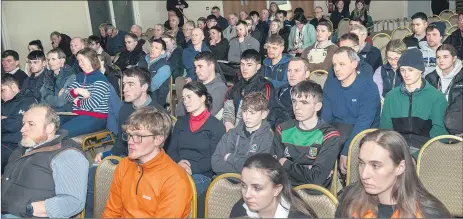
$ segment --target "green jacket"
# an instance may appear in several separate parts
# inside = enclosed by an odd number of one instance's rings
[[[380,122],[380,128],[387,129],[392,129],[402,134],[409,145],[417,149],[421,148],[429,139],[441,135],[448,134],[444,124],[444,115],[448,104],[444,95],[439,91],[430,85],[426,80],[422,79],[422,87],[410,94],[406,89],[404,83],[400,86],[393,89],[386,95],[382,111]]]

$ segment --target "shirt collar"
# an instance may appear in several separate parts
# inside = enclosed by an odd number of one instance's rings
[[[282,196],[281,199],[281,200],[277,207],[277,209],[275,213],[274,218],[288,218],[289,213],[290,205]],[[243,207],[244,207],[246,211],[248,216],[251,218],[259,218],[258,213],[250,210],[249,209],[246,203],[243,203]]]
[[[148,95],[147,96],[147,100],[139,107],[135,107],[135,105],[133,105],[133,108],[136,109],[144,107],[149,105],[152,101],[151,97]]]
[[[15,69],[7,73],[14,74],[19,70],[19,67],[16,67]]]

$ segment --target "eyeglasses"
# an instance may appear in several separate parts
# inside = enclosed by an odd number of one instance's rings
[[[389,62],[393,61],[398,62],[400,58],[397,58],[387,57],[387,59]]]
[[[134,143],[141,143],[143,141],[143,137],[151,137],[156,135],[143,135],[145,136],[139,135],[132,135],[125,132],[121,134],[123,135],[121,136],[123,140],[128,142],[130,139],[131,138]]]

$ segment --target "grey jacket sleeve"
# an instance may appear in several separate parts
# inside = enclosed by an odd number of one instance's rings
[[[44,100],[44,101],[52,106],[57,107],[61,107],[65,105],[68,101],[65,96],[64,91],[72,84],[75,79],[75,75],[71,75],[66,81],[62,89],[64,90],[60,96],[50,95],[46,96]]]
[[[226,100],[224,104],[223,120],[225,124],[225,122],[232,122],[230,123],[235,124],[235,118],[236,120],[235,113],[235,107],[233,101],[234,100]]]
[[[225,95],[227,91],[227,87],[225,85],[216,88],[210,91],[213,101],[212,102],[211,114],[215,116],[224,106],[224,101]]]
[[[49,218],[69,218],[81,212],[85,205],[87,189],[88,171],[88,161],[79,151],[70,149],[62,152],[52,160],[51,164],[55,186],[55,192],[56,196],[45,200],[45,208]]]
[[[232,139],[230,139],[231,135],[236,132],[233,129],[228,132],[224,134],[219,142],[213,155],[211,161],[212,168],[214,172],[218,174],[223,173],[228,173],[239,172],[240,170],[235,169],[230,163],[224,160],[225,155],[229,153],[231,154],[229,156],[234,153],[234,145]]]
[[[273,134],[274,133],[269,130],[268,129],[268,133],[264,135],[259,139],[257,139],[253,142],[257,142],[258,146],[256,151],[254,152],[249,152],[248,151],[247,156],[240,156],[236,154],[231,154],[231,155],[227,157],[227,162],[229,163],[236,169],[240,172],[243,168],[244,164],[249,157],[256,154],[265,153],[270,153],[271,145],[272,147],[273,138]]]

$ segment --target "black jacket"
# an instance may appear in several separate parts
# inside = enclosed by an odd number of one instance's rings
[[[1,115],[7,117],[7,118],[1,120],[1,142],[2,144],[6,143],[10,145],[16,145],[21,140],[22,136],[20,131],[22,127],[22,122],[23,116],[30,106],[31,105],[38,102],[34,97],[31,92],[27,90],[23,90],[10,100],[5,102],[1,104]]]
[[[461,69],[459,73],[456,74],[452,80],[452,81],[449,86],[450,87],[448,95],[448,100],[449,104],[455,101],[455,99],[459,96],[461,97],[458,98],[462,98],[463,96],[461,96],[460,95],[463,95],[463,69]],[[439,76],[436,71],[435,69],[434,71],[427,75],[425,78],[432,86],[439,90],[441,90],[441,80]]]
[[[20,86],[21,86],[25,79],[29,77],[27,73],[26,73],[20,69],[18,69],[13,75],[14,77],[17,81],[19,85]]]
[[[234,109],[238,109],[239,101],[243,99],[246,95],[252,92],[263,92],[265,96],[269,99],[272,95],[273,93],[273,89],[274,89],[270,81],[261,76],[259,72],[256,73],[256,74],[247,81],[241,78],[227,93],[225,97],[228,100],[233,100],[233,102],[236,108]]]
[[[140,44],[136,44],[138,45],[131,51],[126,50],[126,49],[122,52],[121,53],[118,59],[114,64],[118,66],[121,70],[121,71],[125,71],[126,70],[128,66],[136,66],[140,59],[141,59],[146,55],[143,50],[142,47],[144,45]]]
[[[210,48],[210,49],[216,58],[216,60],[226,60],[228,59],[229,43],[227,39],[225,38],[223,38],[219,43],[213,46],[209,46]]]
[[[460,29],[457,29],[449,36],[447,38],[444,42],[443,44],[450,44],[455,47],[456,51],[457,49],[459,59],[463,59],[463,37],[461,34],[461,33]]]
[[[226,29],[228,26],[229,25],[227,19],[223,18],[225,17],[220,16],[216,19],[218,19],[218,25],[222,31]]]
[[[233,207],[230,214],[230,218],[245,217],[247,217],[248,216],[246,210],[243,206],[244,202],[245,203],[243,199],[240,199]],[[287,218],[311,218],[299,211],[295,210],[294,209],[290,207],[289,214]]]
[[[173,79],[174,80],[179,76],[183,76],[183,75],[185,68],[183,64],[182,56],[183,54],[183,49],[181,46],[177,46],[177,47],[172,53],[170,56],[167,61],[168,61]]]
[[[426,41],[426,36],[419,41],[418,40],[418,39],[413,36],[415,35],[410,35],[412,36],[408,36],[403,39],[403,41],[409,49],[411,47],[415,47],[419,49],[420,49],[419,44],[419,42],[424,41]]]
[[[319,21],[317,18],[315,18],[311,20],[310,21],[309,23],[311,24],[316,28],[320,22],[328,21],[326,19],[322,17]]]
[[[366,42],[365,46],[364,47],[359,53],[359,55],[363,57],[368,64],[375,70],[382,65],[382,60],[381,53],[379,49]]]
[[[446,110],[444,119],[444,123],[446,128],[450,134],[455,135],[462,135],[463,133],[463,95],[459,95],[461,96],[455,97],[453,102],[449,102],[449,105]]]
[[[270,99],[269,104],[269,111],[268,120],[273,130],[278,125],[289,120],[294,118],[291,96],[291,91],[292,87],[288,84],[287,84],[278,88],[273,94]]]
[[[40,89],[42,88],[45,76],[49,70],[45,69],[44,69],[42,73],[38,76],[36,78],[36,74],[31,74],[31,76],[25,79],[21,87],[21,90],[30,90],[34,96],[37,100],[41,100],[41,96]]]
[[[347,10],[345,10],[347,5],[345,5],[343,10],[344,11],[340,12],[336,9],[332,14],[331,12],[330,19],[333,24],[333,29],[336,30],[337,30],[339,22],[344,18],[349,18],[349,11]]]
[[[211,163],[212,156],[215,151],[217,145],[221,139],[225,132],[225,128],[222,122],[217,119],[212,115],[210,115],[200,129],[191,133],[189,119],[190,121],[190,115],[188,115],[179,117],[174,127],[170,143],[167,149],[167,154],[177,163],[184,159],[189,161],[191,165],[192,174],[202,174],[212,179],[213,173]]]
[[[113,64],[106,64],[105,67],[106,72],[103,72],[108,80],[108,81],[113,87],[117,93],[117,94],[120,98],[121,94],[121,89],[123,89],[119,81],[122,80],[122,73],[121,69],[117,66]]]
[[[72,53],[70,47],[71,37],[65,34],[61,34],[61,40],[58,46],[66,55],[66,57],[68,57],[72,55]]]

